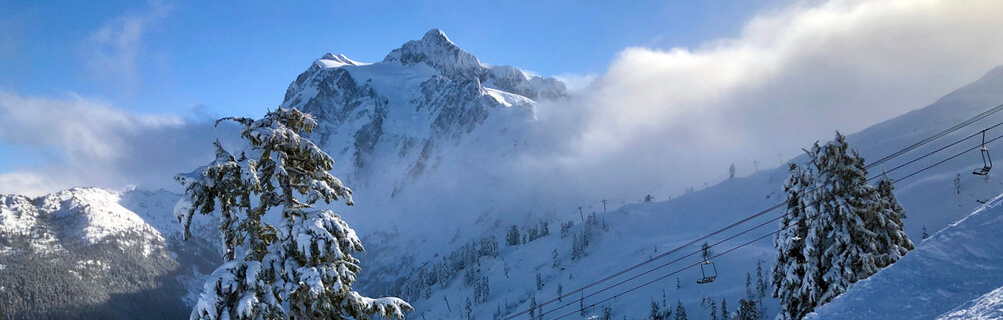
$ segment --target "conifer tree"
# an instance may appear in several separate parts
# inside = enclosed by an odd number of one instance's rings
[[[962,183],[961,179],[961,175],[962,174],[958,173],[954,181],[954,184],[956,191],[957,194],[960,194],[961,184]]]
[[[739,308],[736,319],[739,320],[758,320],[762,318],[762,316],[759,312],[759,308],[757,308],[755,301],[747,298],[745,299],[739,299]],[[779,319],[781,315],[778,315],[778,319]]]
[[[506,236],[506,241],[509,246],[515,246],[519,244],[520,242],[520,234],[516,226],[514,225],[512,226],[511,226]]]
[[[651,320],[662,320],[665,319],[661,316],[661,312],[659,306],[655,301],[651,301],[651,310],[649,316]]]
[[[269,112],[261,119],[227,118],[216,121],[231,120],[244,126],[241,135],[249,144],[250,149],[235,156],[216,142],[216,159],[207,166],[188,174],[178,175],[177,179],[185,188],[191,205],[185,210],[179,210],[177,219],[184,224],[185,239],[191,237],[190,225],[195,213],[207,214],[219,211],[225,262],[211,274],[191,315],[191,319],[367,319],[373,315],[399,319],[412,307],[399,298],[366,298],[351,289],[360,270],[359,261],[351,255],[364,250],[361,242],[353,230],[336,214],[329,210],[312,209],[315,202],[343,201],[352,206],[351,190],[330,173],[334,160],[309,140],[300,136],[300,132],[310,132],[316,124],[313,117],[294,109],[281,108]],[[280,216],[272,220],[264,218],[272,208],[281,209]]]
[[[790,164],[791,173],[784,186],[787,196],[787,210],[780,223],[780,230],[775,239],[775,244],[778,250],[777,263],[774,267],[774,296],[780,300],[781,310],[778,319],[799,319],[844,292],[854,283],[897,261],[900,257],[914,247],[904,232],[901,219],[905,217],[905,211],[894,197],[892,182],[885,178],[876,187],[867,183],[864,159],[847,145],[845,137],[837,132],[835,140],[822,147],[817,142],[807,153],[810,161],[804,168]]]
[[[682,305],[681,300],[677,300],[677,304],[675,312],[675,316],[674,319],[677,320],[688,320],[687,316],[686,311],[684,306]]]

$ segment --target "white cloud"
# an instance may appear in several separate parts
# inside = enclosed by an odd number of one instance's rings
[[[0,194],[16,194],[34,196],[41,195],[53,191],[48,188],[54,184],[50,181],[43,181],[44,177],[28,172],[15,172],[13,173],[0,174]]]
[[[573,93],[578,93],[578,92],[586,89],[593,84],[596,79],[598,78],[598,74],[571,74],[569,73],[552,76],[566,84],[568,90]]]
[[[144,36],[154,24],[168,15],[170,7],[162,3],[150,1],[148,10],[144,12],[131,12],[123,15],[106,23],[87,38],[84,47],[84,55],[87,65],[87,69],[96,80],[107,81],[121,85],[134,85],[138,78],[138,69],[140,57],[143,47],[142,41]]]
[[[173,174],[192,170],[212,158],[211,141],[221,134],[232,134],[233,130],[225,129],[215,130],[208,118],[201,121],[171,116],[151,116],[137,115],[117,109],[105,102],[70,94],[67,98],[27,97],[11,92],[0,91],[0,139],[9,145],[22,146],[40,153],[52,150],[59,155],[54,160],[0,174],[0,193],[12,193],[36,195],[76,186],[95,186],[119,188],[128,185],[139,185],[150,188],[174,187]]]
[[[952,90],[974,80],[1003,61],[1003,44],[997,31],[1003,28],[1003,1],[967,1],[909,0],[866,1],[835,0],[813,5],[802,3],[751,18],[737,37],[710,41],[697,48],[676,48],[664,51],[646,48],[627,48],[587,91],[562,104],[540,106],[542,120],[549,122],[540,139],[555,139],[535,157],[525,162],[545,172],[567,172],[571,179],[598,181],[640,193],[663,187],[675,192],[725,177],[730,162],[750,171],[754,160],[762,167],[778,165],[777,153],[789,158],[817,139],[831,139],[834,129],[850,133],[927,104]],[[588,178],[581,178],[581,172],[589,172]]]

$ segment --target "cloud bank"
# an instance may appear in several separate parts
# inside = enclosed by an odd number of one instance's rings
[[[36,153],[28,157],[43,154],[56,154],[33,166],[20,168],[0,175],[0,194],[14,193],[34,196],[76,186],[94,186],[120,188],[129,185],[137,185],[149,188],[176,188],[172,178],[174,173],[190,171],[212,158],[211,142],[219,136],[229,137],[235,134],[233,128],[215,129],[209,119],[195,120],[171,116],[138,115],[116,109],[107,103],[73,94],[63,98],[28,97],[12,92],[0,91],[0,141]]]
[[[1003,27],[1003,1],[970,1],[906,0],[866,1],[835,0],[822,3],[801,3],[779,10],[760,14],[749,21],[737,37],[708,42],[696,48],[674,48],[667,50],[637,47],[625,49],[604,73],[587,89],[569,101],[540,105],[540,117],[545,124],[538,136],[548,143],[534,155],[523,159],[533,177],[548,172],[549,179],[533,182],[545,189],[601,183],[607,188],[579,187],[577,191],[599,195],[613,191],[637,196],[656,191],[664,195],[677,194],[690,185],[698,189],[726,178],[729,164],[735,163],[740,175],[753,172],[755,164],[762,168],[775,167],[818,139],[830,140],[835,130],[851,133],[903,113],[928,105],[948,92],[977,79],[988,70],[1003,63],[1003,44],[997,31]],[[562,173],[563,179],[553,179],[554,173]]]

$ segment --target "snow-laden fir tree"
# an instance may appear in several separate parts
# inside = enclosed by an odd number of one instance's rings
[[[506,236],[506,241],[509,246],[515,246],[519,244],[520,242],[520,234],[516,226],[514,225],[512,226],[511,226]]]
[[[677,300],[677,304],[675,312],[675,316],[674,319],[677,320],[687,320],[688,318],[686,312],[685,307],[682,305],[681,300]]]
[[[266,113],[262,119],[226,118],[244,126],[241,135],[251,147],[236,157],[216,142],[216,159],[207,166],[176,178],[184,186],[191,203],[187,210],[179,210],[177,219],[184,224],[186,240],[190,235],[189,228],[194,214],[220,213],[220,229],[225,250],[224,261],[209,277],[191,315],[191,319],[367,319],[374,315],[390,318],[403,318],[403,312],[413,310],[405,301],[393,297],[375,299],[362,296],[351,288],[360,269],[359,261],[351,255],[364,250],[361,241],[345,221],[331,211],[311,208],[318,201],[330,202],[341,200],[352,206],[351,190],[330,173],[334,160],[309,140],[300,136],[300,132],[310,132],[316,124],[314,118],[295,109],[280,109]],[[277,219],[265,219],[272,208],[282,209]]]
[[[777,263],[774,267],[774,296],[780,300],[781,310],[776,319],[799,319],[847,290],[853,283],[866,278],[896,261],[914,246],[904,232],[901,219],[905,217],[905,211],[895,198],[891,180],[880,181],[877,187],[868,184],[864,159],[847,145],[845,137],[837,132],[835,140],[822,147],[817,142],[807,153],[810,161],[804,168],[791,164],[791,174],[784,186],[787,196],[787,210],[780,223],[780,229],[775,239],[775,244],[778,250]]]
[[[722,297],[721,306],[721,319],[724,320],[730,320],[731,316],[727,307],[726,299]]]

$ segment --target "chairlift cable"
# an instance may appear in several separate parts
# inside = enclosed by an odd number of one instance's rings
[[[641,273],[608,286],[599,290],[583,296],[583,298],[589,298],[641,277],[647,275],[660,269],[694,256],[702,252],[702,249],[687,254],[671,261],[661,264]],[[710,248],[724,243],[725,242],[733,240],[738,237],[746,234],[756,229],[778,221],[782,216],[767,221],[717,242],[708,246]],[[574,302],[569,302],[554,308],[550,312],[564,308],[574,304]],[[714,259],[712,257],[707,260]],[[539,307],[543,305],[538,305]]]
[[[629,293],[641,288],[660,281],[703,263],[704,262],[698,262],[676,270],[664,275],[628,289],[613,296],[614,297]],[[713,259],[764,239],[780,232],[779,231],[774,231],[767,234],[717,254],[716,254],[710,258]],[[585,309],[593,307],[601,303],[614,299],[611,297],[595,302],[584,307]],[[565,314],[553,319],[555,320],[562,319],[580,311],[573,311]],[[550,312],[546,312],[539,315],[542,316]],[[549,311],[552,312],[558,309],[556,309]]]
[[[925,139],[915,143],[903,149],[878,160],[865,167],[868,169],[881,164],[891,159],[913,150],[934,140],[956,131],[977,121],[1003,110],[1003,103],[995,107],[966,120]]]
[[[886,174],[890,173],[909,165],[914,163],[927,157],[940,152],[981,134],[983,135],[983,144],[980,146],[985,146],[984,132],[998,127],[1003,125],[1003,121],[980,131],[954,142],[941,147],[937,149],[927,153],[919,157],[909,161],[901,164],[891,169],[883,172]],[[881,175],[867,179],[870,181],[881,177]],[[968,150],[970,151],[976,149],[973,148]],[[991,142],[995,140],[990,140]]]
[[[677,262],[702,252],[701,249],[651,269],[643,273],[588,295],[584,297],[587,298],[640,277]],[[913,172],[894,181],[897,183],[910,178],[920,173],[961,156],[982,146],[967,149]],[[637,290],[642,287],[649,285],[676,274],[699,265],[704,262],[702,261],[687,266],[652,280],[613,295],[618,296]],[[726,239],[707,246],[714,247],[770,223],[780,219],[784,216],[782,215],[767,221]],[[711,260],[720,256],[738,249],[752,244],[767,237],[774,235],[781,230],[777,230],[723,252],[715,255],[707,260]],[[586,306],[586,308],[592,307],[612,299],[608,298]],[[991,143],[1003,138],[1003,134],[985,142]],[[563,305],[544,313],[540,316],[566,307],[568,305]],[[554,319],[561,319],[575,312],[573,312]]]
[[[726,226],[651,258],[612,274],[555,298],[546,301],[536,306],[539,308],[558,301],[563,298],[578,293],[631,271],[651,263],[657,260],[679,251],[686,247],[690,246],[764,215],[785,205],[786,201],[772,206]],[[868,169],[906,153],[958,130],[984,118],[1003,110],[1003,103],[995,107],[966,120],[925,139],[904,148],[880,159],[864,167]],[[518,316],[529,313],[528,309],[508,316],[503,320],[511,320]],[[933,167],[929,166],[921,170],[900,179],[900,181]],[[777,217],[767,222],[776,221],[781,217]],[[951,159],[956,158],[964,153],[951,157]],[[963,140],[970,139],[971,136],[961,139]],[[933,165],[941,164],[945,161],[941,161]],[[990,142],[1003,137],[1001,136],[990,141]],[[947,148],[940,148],[939,152]]]

